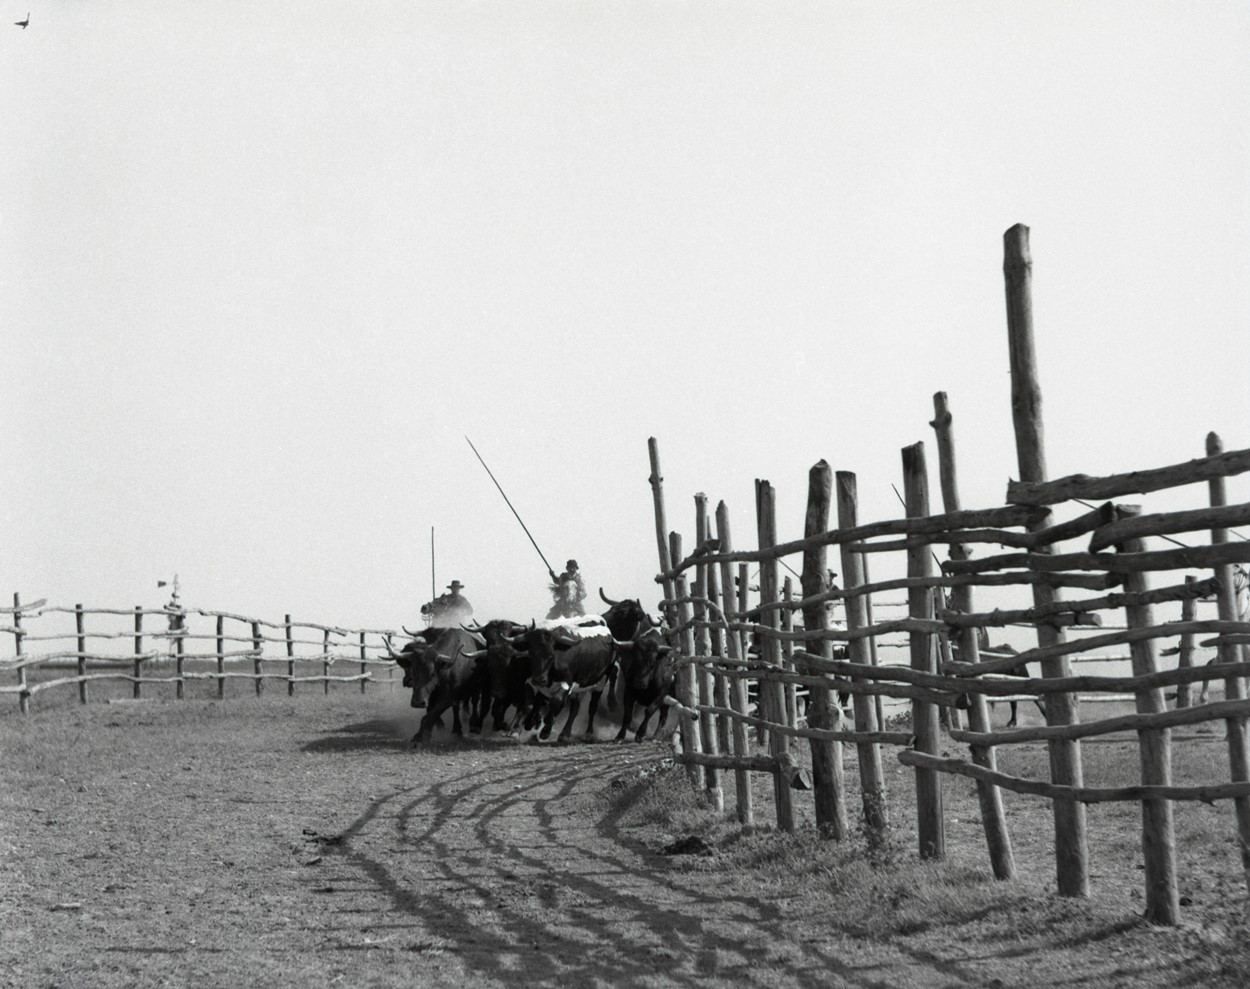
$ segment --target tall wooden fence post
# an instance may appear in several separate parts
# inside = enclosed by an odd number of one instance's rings
[[[676,561],[672,559],[668,537],[668,531],[663,490],[663,477],[661,473],[657,440],[652,436],[648,441],[648,446],[651,472],[649,476],[649,482],[652,489],[659,567],[661,573],[667,573]],[[670,628],[676,628],[678,624],[676,607],[671,603],[675,597],[673,581],[666,577],[662,579],[663,592],[666,603],[664,607],[665,617]]]
[[[1192,631],[1181,635],[1178,651],[1178,669],[1190,669],[1193,665],[1193,658],[1196,636]],[[1186,596],[1181,602],[1181,623],[1193,622],[1196,617],[1196,603],[1194,597]],[[1190,706],[1191,692],[1191,683],[1182,683],[1177,686],[1176,697],[1176,708],[1186,708]],[[1185,580],[1186,585],[1192,585],[1196,579],[1193,575],[1186,575]]]
[[[25,634],[22,628],[22,618],[20,592],[13,592],[15,657],[18,664],[17,669],[17,681],[19,701],[19,710],[21,714],[30,714],[30,695],[28,687],[26,668],[21,663],[23,656],[23,639]]]
[[[787,575],[782,582],[781,599],[786,606],[779,614],[782,632],[788,635],[794,631],[793,605],[793,580]],[[784,712],[783,722],[789,727],[797,727],[798,719],[798,692],[796,683],[788,681],[783,684]],[[786,638],[781,641],[782,655],[782,667],[788,672],[795,672],[793,640]]]
[[[84,629],[84,608],[82,604],[75,604],[75,614],[77,638],[77,669],[79,678],[85,678],[87,672],[86,649],[86,639]],[[89,694],[88,683],[85,679],[80,679],[79,685],[80,701],[84,705],[88,703]]]
[[[982,821],[992,872],[996,879],[1005,880],[1015,878],[1015,863],[999,788],[979,779],[976,784]],[[935,418],[930,424],[936,430],[939,459],[939,473],[944,512],[953,513],[961,510],[952,420],[946,393],[939,392],[934,395]],[[985,694],[971,690],[968,714],[971,731],[985,733],[992,730]],[[964,663],[980,662],[976,628],[961,628],[959,639],[960,658]],[[969,585],[952,588],[950,599],[951,607],[962,614],[973,613],[973,593]],[[992,772],[998,771],[993,746],[973,745],[970,754],[973,762]],[[963,543],[951,543],[949,554],[953,561],[967,560],[970,554]]]
[[[760,579],[760,610],[759,623],[765,630],[760,646],[762,658],[771,666],[781,668],[780,642],[776,634],[779,627],[779,614],[774,606],[779,599],[778,568],[777,559],[770,557],[761,560]],[[780,731],[769,730],[769,752],[778,762],[773,774],[777,825],[780,831],[793,831],[795,824],[790,777],[781,770],[781,759],[789,754],[789,737]],[[762,552],[770,550],[776,545],[775,493],[768,480],[756,480],[759,548]],[[785,703],[782,685],[779,680],[770,679],[760,682],[761,708],[767,711],[766,719],[779,721],[784,719]],[[770,703],[763,703],[767,697]]]
[[[143,648],[143,611],[142,606],[135,606],[134,613],[134,680],[132,694],[134,699],[141,699],[142,656]]]
[[[812,739],[810,745],[814,794],[814,808],[817,827],[830,838],[841,840],[847,835],[848,827],[844,796],[844,780],[842,742]],[[810,538],[828,531],[832,497],[832,470],[823,458],[809,470],[809,485],[803,537]],[[828,547],[822,544],[805,550],[800,581],[802,597],[807,600],[827,590]],[[841,714],[835,704],[832,690],[824,687],[811,687],[807,717],[809,727],[824,730],[832,730],[840,726]],[[830,629],[829,613],[824,601],[803,608],[805,631],[818,635]],[[805,651],[829,660],[833,658],[833,642],[815,637],[805,641]],[[801,666],[802,672],[809,674],[813,672],[808,666]]]
[[[224,617],[218,614],[216,622],[217,686],[218,699],[225,699],[225,668],[224,645]]]
[[[919,767],[915,769],[919,850],[922,859],[945,859],[945,835],[941,776],[937,771]],[[930,515],[927,469],[923,443],[917,443],[902,450],[906,512],[907,518],[922,518]],[[940,755],[941,737],[937,706],[931,702],[917,699],[912,703],[915,750],[936,757]],[[928,544],[918,537],[908,538],[907,573],[909,578],[930,581],[934,578],[932,557]],[[937,673],[931,633],[912,631],[909,635],[911,669],[927,673]],[[916,586],[908,589],[909,614],[912,619],[932,620],[934,616],[931,586]]]
[[[727,632],[725,626],[729,619],[721,609],[720,566],[708,565],[705,570],[707,585],[707,595],[713,623],[709,630],[711,642],[711,656],[718,667],[728,653]],[[718,670],[713,679],[713,698],[715,705],[723,711],[730,710],[729,685],[730,679]],[[731,751],[729,732],[729,717],[721,712],[714,719],[717,751],[727,753]]]
[[[294,650],[293,633],[290,614],[285,614],[284,619],[285,643],[287,658],[287,676],[288,696],[294,696],[295,688],[294,678],[295,672]]]
[[[711,638],[706,623],[711,616],[705,602],[709,598],[706,565],[700,563],[696,569],[696,587],[694,592],[695,652],[702,662],[697,668],[699,704],[707,709],[713,705],[715,698],[713,675],[705,664],[711,655]],[[703,768],[709,805],[719,813],[725,808],[720,768],[710,765]],[[713,755],[720,754],[714,715],[706,709],[700,716],[700,738],[703,752]],[[707,496],[698,492],[695,496],[696,516],[696,546],[705,546],[708,538]]]
[[[257,697],[261,696],[263,692],[262,664],[263,642],[258,621],[251,622],[253,649],[255,653],[254,657],[255,691]]]
[[[323,673],[323,692],[327,697],[330,692],[330,672],[331,668],[330,651],[330,631],[327,629],[323,631],[323,657],[322,661]]]
[[[1173,926],[1180,922],[1176,869],[1176,850],[1172,802],[1165,799],[1143,799],[1141,803],[1142,821],[1142,843],[1145,877],[1145,919],[1150,923]],[[1142,785],[1171,786],[1170,730],[1163,728],[1138,731]],[[1158,671],[1156,639],[1147,639],[1129,644],[1133,677],[1141,677]],[[1162,687],[1139,688],[1136,692],[1136,709],[1139,714],[1159,714],[1166,710]],[[1128,628],[1149,628],[1155,625],[1152,606],[1148,604],[1130,604],[1125,607]],[[1126,574],[1124,588],[1127,595],[1141,594],[1149,590],[1146,575],[1140,571]],[[1137,536],[1125,541],[1120,547],[1123,552],[1138,553],[1146,551],[1145,541]],[[1120,505],[1118,515],[1139,514],[1140,508]]]
[[[366,694],[366,686],[368,682],[368,669],[366,645],[366,633],[362,629],[359,633],[359,652],[361,664],[361,674],[360,689],[362,694]]]
[[[185,639],[187,632],[185,616],[183,617],[174,635],[175,663],[175,699],[182,700],[185,696]]]
[[[1225,721],[1231,781],[1236,783],[1250,781],[1250,748],[1247,743],[1246,722],[1244,718],[1234,717]],[[1229,563],[1214,567],[1219,584],[1217,599],[1218,618],[1222,621],[1238,621],[1233,568]],[[1245,880],[1250,889],[1250,798],[1242,796],[1233,799],[1239,837],[1240,853]],[[1227,504],[1225,480],[1221,477],[1208,480],[1211,507],[1221,507]],[[1228,677],[1224,682],[1226,702],[1246,699],[1245,681],[1239,677]],[[1218,646],[1218,660],[1221,664],[1238,662],[1240,648],[1222,641]],[[1206,451],[1208,456],[1215,456],[1223,452],[1223,445],[1218,435],[1213,432],[1207,436]],[[1227,529],[1218,528],[1211,531],[1212,545],[1228,542]]]
[[[749,770],[735,769],[735,782],[738,822],[744,825],[754,824],[753,803]],[[734,583],[730,561],[720,562],[722,611],[729,620],[740,620],[740,607],[734,592]],[[722,500],[718,505],[716,514],[717,536],[722,554],[733,552],[728,507]],[[734,756],[744,758],[750,754],[750,743],[746,725],[736,717],[730,723]],[[748,706],[746,679],[733,677],[729,686],[731,707],[737,714],[746,715]],[[746,658],[741,636],[737,631],[730,631],[726,638],[727,652],[732,661]]]
[[[699,695],[697,679],[698,672],[693,661],[695,650],[690,608],[685,577],[683,573],[670,583],[677,603],[672,605],[676,617],[682,662],[677,675],[678,697],[685,709],[697,708]],[[681,731],[683,754],[703,752],[699,718],[681,710],[678,719]],[[687,773],[693,787],[698,791],[706,778],[700,766],[693,762],[686,762]],[[677,561],[682,559],[682,541],[679,533],[671,532],[669,538],[670,559]]]
[[[856,743],[865,827],[871,836],[880,837],[888,826],[888,814],[879,743],[870,741]],[[840,546],[847,632],[853,632],[870,628],[867,597],[854,591],[865,584],[864,555],[849,548],[847,543]],[[856,474],[839,470],[836,474],[838,529],[850,529],[857,525],[858,506]],[[872,733],[879,730],[878,709],[874,695],[856,692],[852,695],[856,733]],[[868,668],[874,666],[870,637],[855,637],[848,642],[848,660]]]
[[[1040,389],[1034,344],[1031,289],[1031,258],[1028,242],[1029,228],[1019,223],[1004,233],[1004,269],[1012,392],[1012,409],[1020,481],[1038,482],[1047,480]],[[1055,798],[1052,803],[1054,817],[1057,888],[1062,896],[1087,897],[1090,890],[1086,816],[1084,805],[1072,799]],[[1053,739],[1048,741],[1052,782],[1077,789],[1084,785],[1079,741],[1072,739]],[[1046,719],[1049,725],[1067,725],[1080,721],[1076,695],[1058,692],[1047,696]],[[1069,676],[1069,665],[1066,655],[1041,661],[1043,676],[1054,678]],[[1039,647],[1058,645],[1065,641],[1062,631],[1046,623],[1036,626]],[[1034,605],[1040,609],[1050,608],[1055,598],[1052,587],[1041,583],[1033,584]],[[1045,528],[1049,519],[1040,519],[1031,529]],[[1047,548],[1037,547],[1032,553],[1050,552]]]

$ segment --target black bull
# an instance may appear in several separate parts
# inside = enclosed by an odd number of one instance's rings
[[[480,687],[477,664],[471,655],[478,645],[471,633],[458,628],[441,629],[429,628],[418,634],[399,654],[390,649],[392,658],[405,670],[404,683],[412,688],[411,706],[415,708],[426,707],[426,712],[412,743],[428,741],[434,725],[449,707],[453,713],[453,732],[463,734],[459,714],[460,703],[470,698]]]

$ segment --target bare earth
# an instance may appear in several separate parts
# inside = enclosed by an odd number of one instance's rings
[[[818,837],[764,833],[695,854],[665,854],[683,834],[632,813],[630,801],[663,779],[679,790],[685,773],[663,769],[668,750],[658,745],[522,745],[502,739],[442,740],[423,753],[407,747],[416,718],[397,697],[343,697],[95,705],[0,717],[0,985],[17,987],[226,986],[795,986],[872,987],[1244,985],[1245,927],[1227,904],[1246,900],[1239,876],[1206,878],[1210,911],[1180,930],[1154,931],[1136,920],[1142,905],[1128,900],[1061,901],[1027,878],[1009,886],[976,879],[969,900],[944,907],[919,900],[914,921],[875,925],[870,910],[906,911],[907,880],[882,876],[880,890],[843,890],[836,867],[795,868],[793,849],[817,845]],[[747,866],[735,842],[756,844]]]

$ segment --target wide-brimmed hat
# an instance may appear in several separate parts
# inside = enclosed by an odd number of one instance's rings
[[[566,569],[570,570],[574,570],[578,569],[577,561],[573,559],[569,559],[566,564]]]
[[[457,580],[453,580],[448,586],[449,589],[454,592],[466,586]]]

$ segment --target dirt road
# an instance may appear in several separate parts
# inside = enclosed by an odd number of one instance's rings
[[[1222,932],[1146,930],[1135,904],[1059,901],[1021,884],[998,885],[976,878],[920,891],[915,867],[872,870],[848,847],[831,866],[830,845],[811,834],[737,837],[729,824],[713,854],[665,854],[686,835],[656,814],[640,816],[631,798],[647,793],[668,752],[659,746],[592,744],[526,746],[499,739],[444,740],[424,752],[408,748],[413,716],[399,701],[345,698],[89,705],[0,721],[0,985],[30,987],[235,986],[715,987],[719,986],[940,987],[1086,984],[1100,986],[1236,985],[1245,948],[1231,924]],[[680,777],[667,792],[690,793]]]

